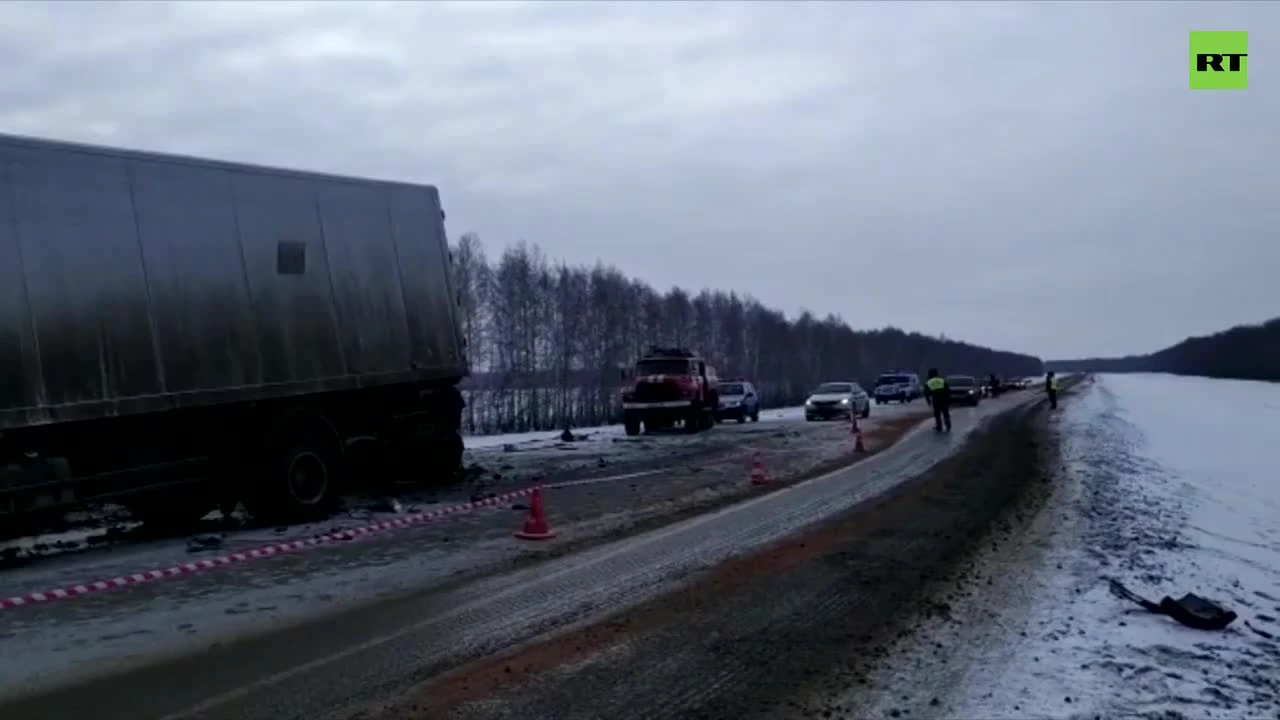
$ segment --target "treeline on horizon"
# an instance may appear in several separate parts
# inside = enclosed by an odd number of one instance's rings
[[[1058,360],[1046,362],[1046,369],[1061,372],[1159,372],[1230,379],[1280,381],[1280,316],[1260,324],[1240,325],[1211,335],[1192,337],[1155,353],[1115,358],[1093,358],[1074,360]]]
[[[576,266],[550,261],[536,244],[519,243],[491,261],[476,234],[465,234],[452,246],[453,266],[459,294],[462,328],[472,372],[462,385],[469,405],[464,412],[464,431],[480,434],[595,426],[619,421],[618,393],[622,383],[621,372],[651,345],[687,347],[707,358],[721,378],[748,377],[759,389],[763,407],[797,405],[820,381],[855,380],[868,386],[882,372],[897,370],[922,372],[931,365],[946,368],[948,372],[1021,376],[1041,374],[1040,358],[887,327],[856,331],[838,315],[817,316],[807,310],[794,319],[747,296],[724,290],[689,291],[675,287],[663,293],[609,265]],[[872,326],[876,318],[860,318],[859,322]]]

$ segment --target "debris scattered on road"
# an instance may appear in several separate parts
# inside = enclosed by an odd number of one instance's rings
[[[1166,595],[1158,604],[1146,599],[1129,590],[1116,580],[1112,578],[1109,582],[1111,594],[1134,603],[1154,614],[1165,615],[1186,626],[1202,630],[1223,630],[1237,618],[1236,612],[1227,609],[1212,601],[1190,593],[1185,594],[1178,600]]]
[[[218,549],[222,547],[224,541],[221,536],[211,535],[206,536],[194,536],[187,539],[187,552],[192,553]]]

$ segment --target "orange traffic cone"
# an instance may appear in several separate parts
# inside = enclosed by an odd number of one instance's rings
[[[753,456],[749,477],[750,483],[754,485],[760,485],[768,483],[767,475],[761,460],[759,450]]]
[[[544,540],[554,538],[555,534],[549,527],[546,517],[540,488],[535,488],[532,492],[529,511],[526,516],[522,529],[514,534],[516,538],[528,540]]]
[[[863,440],[863,436],[860,430],[855,426],[854,432],[855,444],[854,449],[855,453],[864,453],[866,450]]]

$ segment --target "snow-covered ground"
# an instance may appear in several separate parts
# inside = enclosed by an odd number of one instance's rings
[[[534,432],[490,435],[464,436],[465,447],[470,450],[475,450],[515,446],[522,450],[537,445],[553,446],[560,442],[560,431],[536,431]],[[573,428],[572,433],[583,442],[610,442],[613,438],[626,437],[622,424],[616,424],[597,427]],[[760,422],[790,422],[803,420],[803,406],[762,410],[760,414]]]
[[[1280,482],[1273,457],[1280,424],[1280,385],[1154,375],[1100,376],[1063,405],[1053,423],[1063,442],[1052,495],[1030,524],[985,554],[937,605],[941,609],[896,644],[859,687],[836,692],[847,717],[1118,718],[1280,718]],[[1106,581],[1113,577],[1152,600],[1191,592],[1216,600],[1239,614],[1239,619],[1223,632],[1197,631],[1145,612],[1110,595]]]

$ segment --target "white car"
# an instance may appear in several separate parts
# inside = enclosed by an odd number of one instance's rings
[[[923,397],[923,387],[917,374],[908,372],[883,373],[876,381],[874,392],[875,399],[877,404],[895,401],[902,403],[909,403],[918,398]]]
[[[757,423],[759,419],[759,396],[754,387],[750,382],[743,380],[722,380],[719,385],[719,406],[717,410],[717,420],[721,421],[734,419],[739,423],[743,423],[748,419]]]
[[[805,417],[807,421],[836,418],[851,419],[855,413],[858,417],[865,418],[870,416],[871,401],[869,396],[857,382],[828,382],[820,385],[811,393],[805,403]]]

